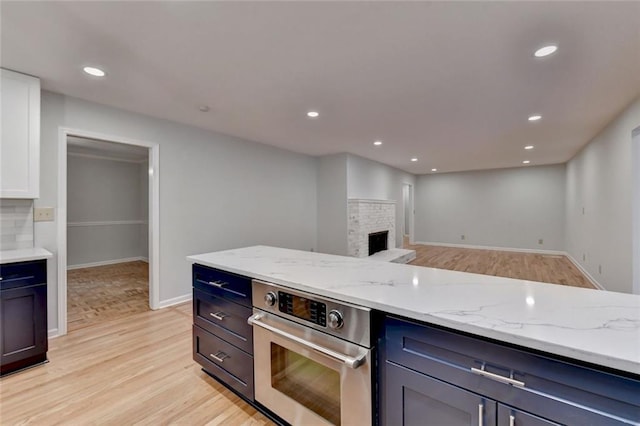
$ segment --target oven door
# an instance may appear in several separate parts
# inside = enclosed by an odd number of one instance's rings
[[[372,420],[371,365],[372,351],[291,321],[254,308],[254,313],[248,322],[254,326],[255,399],[292,425],[370,425]]]

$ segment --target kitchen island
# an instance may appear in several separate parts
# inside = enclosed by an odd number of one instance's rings
[[[561,376],[577,377],[597,371],[603,375],[580,379],[591,388],[603,383],[604,388],[593,395],[608,396],[612,388],[621,387],[621,395],[592,411],[610,411],[623,425],[640,423],[640,404],[637,393],[640,389],[640,296],[421,267],[262,246],[256,246],[188,257],[193,263],[369,308],[387,315],[380,339],[382,349],[378,374],[381,384],[381,422],[393,422],[395,418],[384,411],[405,411],[404,423],[409,424],[410,400],[395,400],[387,394],[395,385],[402,396],[413,382],[428,378],[440,386],[448,382],[472,391],[470,395],[481,398],[475,418],[497,418],[504,398],[509,404],[507,419],[515,418],[514,406],[521,403],[523,396],[511,397],[499,389],[475,379],[496,376],[497,369],[491,372],[491,362],[479,364],[469,370],[477,376],[465,373],[451,361],[429,353],[428,342],[440,340],[449,342],[435,351],[468,354],[471,364],[483,353],[494,354],[496,360],[518,360],[518,368],[507,369],[508,388],[518,388],[522,382],[516,379],[517,373],[534,381],[545,371],[559,370],[553,381],[562,384],[560,393],[580,386]],[[385,363],[403,371],[393,372],[395,378],[407,373],[407,382],[399,384],[385,379]],[[571,414],[559,418],[599,422],[602,418]],[[548,419],[558,408],[536,399],[533,405],[548,404],[552,411],[539,410]],[[421,381],[413,391],[422,386],[422,397],[429,394],[432,384],[424,387]],[[539,417],[531,416],[531,424],[557,424],[552,422],[538,423]],[[486,394],[497,401],[492,409],[488,404]],[[426,404],[415,405],[412,415],[424,415],[414,409]],[[444,394],[439,387],[434,393]],[[456,401],[466,398],[453,396]]]

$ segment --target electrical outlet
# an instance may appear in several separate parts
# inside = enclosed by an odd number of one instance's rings
[[[582,212],[583,216],[585,213],[585,209],[586,208],[582,207]]]
[[[461,240],[465,240],[465,238],[466,238],[464,234],[461,235]]]
[[[54,221],[54,208],[52,207],[43,207],[39,208],[34,208],[34,222]]]
[[[599,274],[602,274],[602,267],[600,264],[598,267]]]
[[[543,239],[539,239],[538,242],[538,244],[542,245],[543,243]]]
[[[584,260],[582,261],[586,261],[586,254],[583,253],[582,259]]]

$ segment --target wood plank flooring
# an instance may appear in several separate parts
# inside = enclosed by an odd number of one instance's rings
[[[67,274],[67,304],[68,328],[69,332],[107,320],[119,318],[143,312],[149,311],[149,286],[148,263],[140,261],[131,262],[87,268],[69,270]]]
[[[62,337],[50,340],[49,363],[0,379],[0,425],[34,424],[39,425],[86,425],[90,424],[111,425],[155,425],[174,424],[197,425],[272,425],[268,419],[203,372],[192,359],[192,343],[191,339],[192,311],[190,302],[174,307],[140,313],[87,326]]]
[[[414,265],[512,278],[587,288],[595,288],[591,283],[565,256],[488,250],[438,246],[412,245],[405,239],[405,248],[416,250],[416,259],[409,264]]]

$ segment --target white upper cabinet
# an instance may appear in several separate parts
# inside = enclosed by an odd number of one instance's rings
[[[0,106],[1,110],[0,169],[0,198],[22,198],[33,199],[39,197],[39,168],[40,146],[40,83],[39,79],[7,70],[1,69],[1,81],[0,88],[1,102]]]

